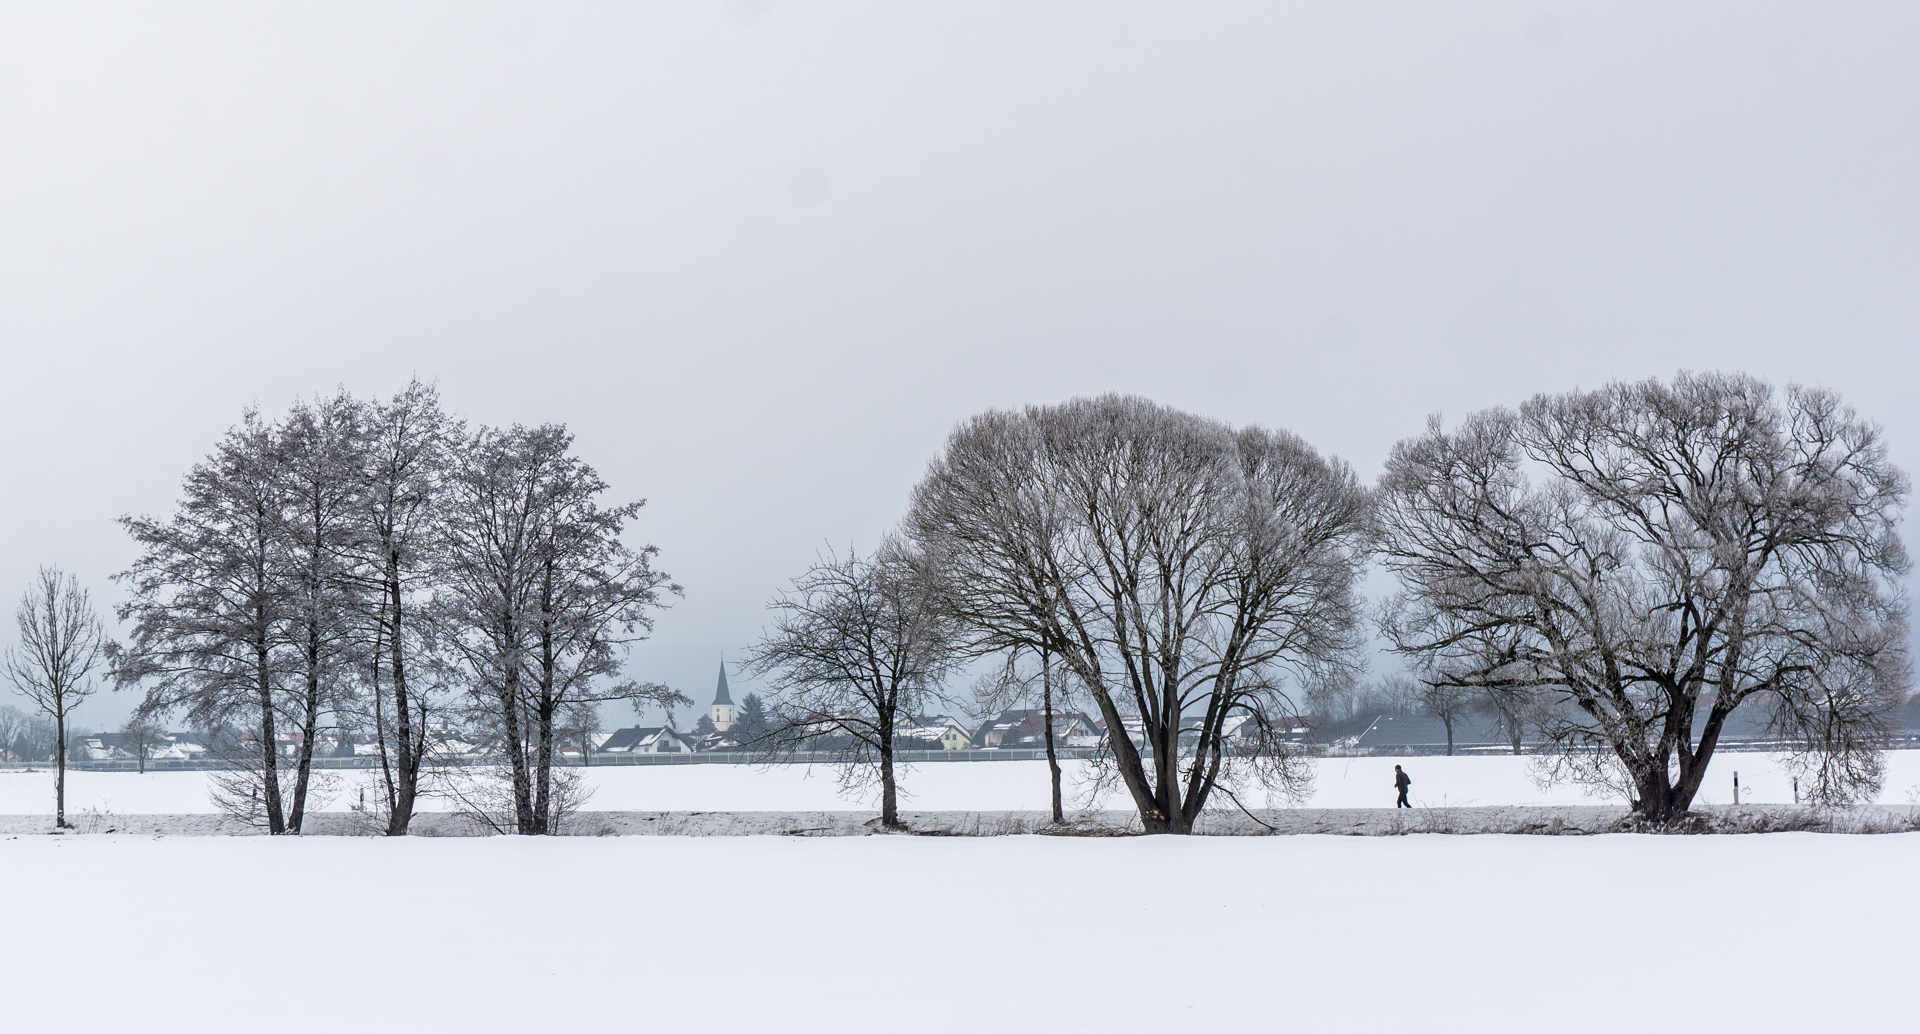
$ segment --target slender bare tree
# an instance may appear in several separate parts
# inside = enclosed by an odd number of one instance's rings
[[[1404,693],[1417,701],[1420,712],[1441,720],[1446,736],[1446,756],[1454,755],[1456,724],[1471,712],[1476,694],[1470,689],[1444,679],[1428,682],[1414,680],[1404,675],[1394,675],[1391,680],[1405,683]]]
[[[104,625],[75,576],[65,574],[57,567],[41,567],[33,584],[23,595],[16,611],[18,641],[5,654],[5,671],[12,686],[53,722],[56,772],[55,816],[57,828],[69,828],[64,812],[68,715],[97,688],[90,680],[95,669],[103,662],[109,642]]]
[[[1056,733],[1057,716],[1062,708],[1078,708],[1072,685],[1055,666],[1050,652],[1043,648],[1038,653],[1033,666],[1027,667],[1018,653],[1007,655],[1001,668],[975,687],[975,702],[981,714],[994,714],[1010,708],[1038,703],[1043,727],[1043,744],[1049,771],[1051,817],[1054,824],[1065,824],[1063,773],[1059,760]]]
[[[1911,680],[1902,578],[1910,565],[1896,530],[1909,486],[1888,459],[1881,431],[1822,390],[1790,388],[1782,394],[1744,375],[1682,374],[1671,383],[1613,384],[1596,391],[1537,396],[1519,409],[1478,412],[1450,431],[1434,419],[1425,434],[1397,445],[1379,485],[1378,553],[1403,586],[1386,610],[1382,631],[1425,679],[1494,693],[1544,693],[1550,701],[1544,731],[1564,772],[1626,789],[1641,820],[1665,824],[1687,813],[1730,716],[1743,707],[1764,714],[1818,800],[1851,800],[1878,787],[1885,726]]]
[[[289,704],[287,687],[292,663],[281,628],[294,610],[281,535],[287,521],[287,505],[272,428],[250,409],[239,426],[228,431],[211,456],[188,472],[181,501],[170,519],[124,517],[119,521],[143,550],[130,569],[115,576],[130,592],[118,615],[133,626],[127,649],[114,653],[113,673],[119,688],[145,687],[141,711],[154,716],[182,708],[196,727],[222,728],[234,723],[248,730],[249,738],[229,743],[239,775],[258,783],[253,789],[236,787],[229,799],[243,799],[273,835],[289,832],[281,776],[280,733]]]
[[[556,741],[574,743],[580,751],[582,767],[590,767],[593,750],[602,730],[602,719],[597,705],[593,702],[574,700],[562,706],[561,714],[554,733]]]
[[[632,643],[643,637],[664,594],[680,591],[651,566],[655,548],[630,549],[618,537],[641,503],[601,511],[594,501],[609,488],[590,467],[571,454],[572,436],[562,425],[484,429],[456,450],[446,484],[445,549],[435,613],[444,657],[464,670],[480,717],[496,735],[507,770],[516,832],[535,835],[551,832],[552,759],[556,719],[568,703],[628,700],[637,708],[691,703],[689,698],[662,685],[628,680],[609,685]]]
[[[516,828],[530,830],[534,823],[532,782],[526,762],[523,687],[536,610],[539,503],[542,482],[563,451],[554,429],[484,429],[454,451],[447,483],[446,562],[435,600],[435,618],[447,657],[467,671],[477,704],[493,726],[508,769]]]
[[[448,447],[464,438],[464,426],[443,413],[436,388],[414,381],[388,401],[364,404],[358,420],[359,506],[355,539],[366,635],[372,648],[365,661],[387,808],[387,835],[406,835],[420,793],[429,720],[439,702],[413,676],[427,626],[420,613],[441,553],[444,483],[449,462]]]
[[[1482,689],[1473,695],[1470,705],[1472,710],[1490,719],[1514,755],[1522,755],[1527,732],[1545,727],[1553,721],[1550,716],[1554,703],[1548,694],[1537,687],[1503,686],[1491,689]]]
[[[843,762],[842,787],[850,790],[879,781],[882,826],[899,829],[895,734],[903,718],[924,712],[939,695],[952,661],[953,625],[935,569],[921,553],[892,538],[871,555],[827,553],[769,605],[776,614],[774,626],[744,661],[745,670],[767,677],[778,694],[760,748],[776,758],[803,751],[833,753]]]
[[[1107,725],[1111,760],[1149,832],[1186,833],[1216,791],[1238,800],[1234,785],[1255,779],[1272,793],[1297,794],[1310,776],[1283,736],[1293,705],[1288,691],[1340,674],[1352,664],[1367,496],[1345,464],[1323,458],[1294,435],[1257,428],[1236,429],[1135,398],[1109,396],[1014,412],[989,412],[961,425],[916,491],[906,525],[909,534],[949,569],[950,602],[974,653],[1047,650],[1096,703]],[[1140,724],[1142,743],[1123,733],[1130,719]]]
[[[284,557],[278,567],[285,582],[286,619],[275,628],[290,659],[293,717],[299,732],[293,760],[294,783],[287,823],[289,832],[300,833],[306,810],[313,758],[323,713],[340,710],[341,697],[348,692],[356,652],[365,652],[359,613],[367,609],[362,598],[365,579],[356,576],[356,538],[364,485],[360,474],[360,405],[342,390],[331,398],[296,403],[289,414],[274,430],[275,465],[283,502],[276,538]]]
[[[620,539],[624,528],[640,513],[644,500],[602,509],[596,501],[611,488],[593,469],[569,453],[554,466],[541,491],[536,537],[534,612],[527,703],[532,752],[534,833],[547,832],[557,722],[584,709],[597,716],[597,703],[627,700],[636,709],[690,705],[692,699],[661,684],[616,680],[631,646],[652,632],[654,611],[682,589],[652,566],[657,547],[630,548]]]

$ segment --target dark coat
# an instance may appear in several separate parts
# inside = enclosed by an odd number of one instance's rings
[[[1404,789],[1410,785],[1411,781],[1409,776],[1403,771],[1398,771],[1396,775],[1394,784],[1397,788]]]

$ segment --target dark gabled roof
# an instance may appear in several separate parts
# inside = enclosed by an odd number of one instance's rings
[[[661,727],[630,727],[617,730],[606,739],[597,749],[602,752],[626,750],[642,740],[658,732]]]
[[[720,666],[717,689],[713,704],[732,706],[728,683],[723,661]]]
[[[623,750],[631,746],[639,737],[640,729],[636,728],[623,728],[612,733],[599,746],[597,750],[603,752]]]

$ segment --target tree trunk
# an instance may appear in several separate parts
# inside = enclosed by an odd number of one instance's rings
[[[897,792],[894,768],[893,747],[890,736],[882,737],[880,768],[882,786],[881,817],[882,827],[890,829],[901,828],[897,811]]]
[[[1633,812],[1647,822],[1660,825],[1670,823],[1686,810],[1686,806],[1677,802],[1672,788],[1662,774],[1646,773],[1636,780],[1636,799],[1633,803]]]
[[[1166,816],[1165,827],[1161,832],[1182,835],[1191,833],[1193,816],[1187,814],[1182,805],[1183,795],[1180,791],[1178,743],[1181,722],[1180,703],[1172,688],[1172,681],[1163,675],[1163,690],[1161,743],[1156,747],[1156,761],[1157,807]]]
[[[531,833],[534,822],[531,791],[524,739],[520,718],[518,650],[508,652],[509,661],[499,696],[502,704],[504,745],[508,755],[515,810],[515,828],[518,833]]]
[[[1062,800],[1062,772],[1057,758],[1053,722],[1053,713],[1050,680],[1050,655],[1043,650],[1042,654],[1043,708],[1043,720],[1045,727],[1045,746],[1051,781],[1051,801],[1052,821],[1056,824],[1065,824]]]
[[[1705,768],[1705,758],[1696,755],[1696,764],[1691,772],[1683,773],[1679,780],[1672,779],[1664,761],[1641,765],[1642,770],[1634,775],[1636,799],[1633,803],[1632,812],[1648,823],[1666,825],[1679,820],[1688,813]]]
[[[56,696],[55,700],[56,736],[56,829],[69,828],[65,819],[64,801],[67,743],[64,720],[64,709],[60,706],[61,702]]]
[[[384,646],[384,617],[376,625],[376,637],[371,660],[371,683],[375,722],[376,746],[382,778],[381,786],[385,796],[389,815],[387,835],[395,835],[392,830],[392,819],[396,803],[396,781],[388,748],[385,727],[384,706],[379,674]]]
[[[279,835],[287,832],[281,806],[277,768],[278,757],[272,701],[271,671],[268,659],[268,651],[264,644],[255,642],[257,689],[261,712],[260,723],[261,747],[263,754],[262,791],[270,835]]]
[[[1627,751],[1616,748],[1615,753],[1626,765],[1633,778],[1637,798],[1633,803],[1633,812],[1646,822],[1663,825],[1678,821],[1688,813],[1703,781],[1730,708],[1723,711],[1717,702],[1710,711],[1697,744],[1690,750],[1684,749],[1692,725],[1693,706],[1678,707],[1669,715],[1669,727],[1656,756],[1629,758]],[[1669,770],[1668,744],[1676,742],[1682,747],[1678,752],[1679,771],[1676,778]]]
[[[543,699],[536,711],[535,749],[533,827],[530,832],[540,835],[548,835],[553,829],[552,817],[551,772],[553,752],[553,715],[555,708],[549,700]]]
[[[1446,756],[1452,756],[1454,752],[1454,740],[1453,719],[1450,717],[1443,717],[1443,725],[1445,729],[1447,738],[1446,747]]]
[[[1157,804],[1146,780],[1140,752],[1129,736],[1111,696],[1101,685],[1088,678],[1090,690],[1107,726],[1107,744],[1113,755],[1115,764],[1141,816],[1144,831],[1148,833],[1162,833],[1171,831],[1166,827],[1166,814]]]
[[[538,695],[535,716],[534,828],[528,832],[547,835],[551,828],[551,766],[553,751],[553,717],[557,707],[553,692],[558,661],[555,654],[552,624],[553,602],[553,564],[549,559],[544,568],[541,602],[540,657],[537,683]]]
[[[403,597],[398,566],[399,554],[389,549],[385,588],[392,605],[391,648],[391,665],[396,714],[397,779],[389,816],[387,835],[405,835],[408,831],[417,796],[419,774],[421,763],[412,728],[403,645]]]
[[[306,798],[310,780],[311,761],[317,732],[317,722],[320,694],[319,659],[319,629],[317,623],[309,621],[306,649],[305,697],[303,703],[302,741],[299,746],[291,813],[288,823],[289,832],[296,834],[301,832],[305,811]]]

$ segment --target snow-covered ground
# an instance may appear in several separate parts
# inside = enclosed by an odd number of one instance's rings
[[[730,764],[594,768],[586,772],[595,793],[585,807],[598,811],[813,811],[870,808],[871,798],[840,796],[833,771],[825,767],[762,768]],[[1316,808],[1384,807],[1393,804],[1392,765],[1403,764],[1413,778],[1412,798],[1424,807],[1461,806],[1616,804],[1618,800],[1590,797],[1575,785],[1542,788],[1534,782],[1528,759],[1508,756],[1474,757],[1342,758],[1317,761],[1315,792],[1304,806]],[[921,811],[991,811],[1044,809],[1048,800],[1045,762],[924,763],[903,774],[904,807]],[[211,811],[204,773],[70,772],[68,806],[70,813],[177,814]],[[1743,803],[1792,803],[1792,784],[1778,760],[1765,754],[1721,754],[1714,762],[1698,803],[1731,804],[1733,772],[1740,772]],[[51,811],[52,773],[0,769],[0,814],[29,814]],[[1878,803],[1900,805],[1920,803],[1920,750],[1888,753],[1887,778]],[[365,772],[343,772],[327,808],[342,810],[355,802]],[[1085,765],[1068,763],[1070,794],[1084,782]],[[1095,807],[1123,809],[1129,805],[1121,793],[1108,793]],[[446,801],[427,800],[424,810],[446,808]]]
[[[949,1031],[1136,1030],[1628,1031],[1670,1025],[1717,1031],[1893,1030],[1911,1022],[1911,941],[1920,902],[1908,889],[1920,863],[1920,833],[1864,837],[1780,834],[1737,837],[1356,837],[1075,839],[1054,837],[303,839],[105,836],[0,838],[0,869],[13,889],[0,965],[8,1030],[524,1031],[554,1029]]]

